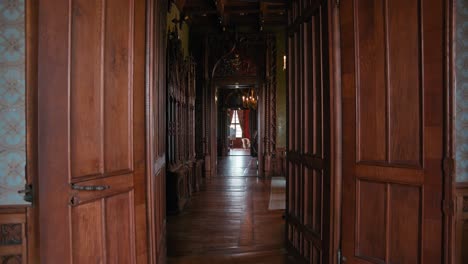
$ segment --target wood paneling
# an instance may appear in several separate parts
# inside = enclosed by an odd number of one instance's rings
[[[343,2],[340,8],[341,28],[343,119],[343,208],[342,225],[349,228],[343,228],[342,239],[343,255],[352,263],[442,263],[442,211],[443,111],[443,37],[443,0],[379,1],[356,0]]]
[[[421,129],[423,117],[421,96],[422,92],[421,88],[422,60],[421,56],[423,47],[421,37],[423,33],[421,30],[421,0],[399,0],[397,1],[384,1],[387,6],[386,13],[387,20],[386,25],[387,36],[386,43],[387,47],[386,52],[388,55],[387,61],[388,73],[387,79],[388,83],[388,115],[387,120],[388,124],[389,158],[390,163],[397,164],[417,166],[421,166],[422,159],[421,155],[422,147],[422,129]]]
[[[387,150],[386,115],[387,111],[386,102],[387,84],[385,44],[384,17],[383,1],[364,0],[356,1],[357,8],[356,15],[358,18],[356,22],[357,33],[358,37],[356,41],[356,56],[360,56],[356,60],[357,73],[356,82],[359,88],[357,101],[358,113],[360,122],[358,128],[358,160],[362,161],[387,162]]]
[[[330,88],[328,78],[329,71],[328,64],[328,10],[327,1],[317,1],[313,3],[306,1],[293,1],[289,14],[290,20],[288,43],[288,112],[287,169],[288,174],[287,231],[288,247],[305,261],[312,263],[327,263],[331,262],[330,253],[330,170],[330,122],[326,121],[330,118],[329,100]]]
[[[195,191],[196,179],[202,177],[196,177],[197,168],[200,164],[196,162],[195,149],[195,98],[196,94],[195,73],[196,62],[190,57],[184,57],[182,49],[181,41],[178,35],[178,31],[171,31],[169,34],[167,52],[167,63],[168,71],[166,77],[168,81],[166,93],[167,93],[166,103],[167,107],[167,151],[168,155],[167,203],[167,208],[169,212],[179,212],[183,210],[185,206],[189,201],[193,191]]]
[[[132,191],[109,197],[105,201],[105,218],[106,228],[105,232],[106,238],[106,258],[108,263],[136,263],[135,238],[135,225],[132,211],[134,211],[133,204],[134,204]],[[119,222],[115,220],[119,218]]]
[[[423,226],[421,217],[422,209],[422,194],[419,187],[397,184],[392,184],[389,186],[388,219],[389,223],[387,229],[389,233],[387,235],[387,240],[390,244],[388,246],[389,253],[388,260],[391,263],[420,263],[422,245],[420,239]],[[404,243],[403,244],[399,234],[404,234]]]
[[[71,87],[70,91],[71,149],[72,177],[76,178],[113,173],[124,170],[129,171],[132,167],[131,147],[133,143],[131,127],[132,113],[133,77],[133,15],[133,1],[124,0],[114,1],[112,5],[108,5],[105,1],[90,1],[77,0],[72,2],[71,20],[70,69]]]
[[[27,263],[28,256],[27,245],[28,247],[26,219],[26,208],[10,208],[2,207],[0,210],[0,264],[19,263]]]
[[[385,184],[365,181],[358,181],[356,193],[357,199],[356,231],[357,229],[356,243],[358,246],[356,249],[356,255],[371,260],[385,261],[386,247],[386,242],[387,196],[387,188]]]
[[[422,123],[421,80],[422,65],[421,61],[420,14],[419,1],[377,1],[359,0],[354,3],[356,30],[355,46],[357,109],[357,152],[358,161],[421,167],[421,149],[422,140],[421,127]],[[405,42],[400,41],[405,38]]]
[[[104,1],[96,1],[92,3],[84,0],[77,0],[73,2],[73,11],[71,19],[72,33],[71,39],[73,43],[71,51],[70,80],[71,84],[71,129],[72,133],[71,138],[71,162],[72,176],[76,177],[90,175],[97,175],[104,172],[103,148],[103,130],[104,132],[102,104],[103,92],[102,46],[104,41],[103,35]],[[83,56],[84,52],[90,56]]]
[[[125,170],[130,170],[132,167],[132,146],[133,142],[132,125],[132,100],[133,96],[134,38],[134,0],[113,0],[111,4],[106,4],[105,23],[105,43],[103,48],[104,52],[104,92],[104,98],[103,102],[104,114],[104,149],[105,171],[109,173]],[[140,71],[136,74],[143,74]]]
[[[105,238],[105,227],[101,224],[104,222],[105,212],[104,204],[102,199],[100,199],[95,201],[76,207],[71,210],[72,224],[73,226],[71,235],[73,239],[72,247],[73,257],[73,263],[106,263],[104,250]]]
[[[457,188],[455,192],[455,201],[454,234],[454,255],[452,259],[453,263],[466,263],[468,260],[468,252],[466,249],[468,246],[468,189]]]
[[[379,182],[359,180],[356,192],[358,208],[356,218],[356,256],[362,259],[375,263],[386,263],[387,255],[389,253],[388,260],[392,263],[418,263],[420,256],[421,246],[419,240],[421,233],[421,193],[418,187],[395,184],[387,184]],[[404,243],[396,234],[405,234]]]
[[[167,27],[167,7],[168,1],[160,0],[147,1],[147,26],[146,37],[147,41],[146,52],[147,71],[146,74],[146,88],[148,104],[146,109],[147,125],[146,135],[147,141],[146,149],[148,166],[146,188],[147,212],[148,230],[140,230],[148,236],[149,248],[148,263],[165,263],[166,255],[166,140],[166,49],[167,37],[166,33]],[[137,252],[140,251],[143,245],[137,245]],[[137,229],[139,225],[137,222]]]

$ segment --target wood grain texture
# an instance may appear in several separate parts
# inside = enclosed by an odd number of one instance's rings
[[[27,98],[26,105],[26,110],[27,114],[26,119],[26,143],[27,164],[26,169],[27,183],[32,185],[33,189],[33,203],[38,201],[38,146],[38,65],[37,61],[38,57],[38,1],[26,1],[26,94]],[[36,231],[39,230],[39,213],[38,206],[28,207],[26,213],[27,221],[26,229],[28,246],[27,263],[32,264],[37,263],[39,256],[39,233]]]
[[[106,257],[107,263],[127,263],[132,264],[136,263],[135,232],[134,213],[131,211],[134,211],[134,196],[133,192],[129,192],[109,197],[105,202],[105,217],[106,229],[105,233],[106,237]],[[147,245],[143,244],[144,248]]]
[[[73,260],[74,263],[106,263],[105,248],[105,230],[102,225],[104,214],[104,204],[102,200],[98,200],[93,202],[89,203],[73,208],[71,213],[73,222],[72,235],[73,240],[72,244]]]
[[[269,211],[268,206],[271,180],[248,176],[241,177],[225,174],[212,177],[192,199],[192,202],[183,215],[168,216],[168,263],[247,263],[300,263],[288,258],[285,251],[284,238],[284,222],[282,215],[284,211],[280,210]],[[241,162],[249,163],[250,156],[240,156],[235,158],[230,162],[223,162],[217,171],[228,171],[234,169],[240,159],[245,159]]]
[[[146,1],[146,10],[147,14],[146,21],[147,25],[146,30],[146,92],[148,105],[145,110],[146,114],[146,162],[148,165],[146,173],[146,198],[147,204],[146,211],[147,223],[148,229],[145,235],[146,229],[140,228],[141,238],[147,235],[148,251],[147,255],[148,263],[165,263],[166,253],[166,158],[166,114],[160,114],[166,112],[166,53],[167,7],[168,1],[156,0],[154,1]],[[137,244],[137,251],[143,251],[143,244]],[[140,227],[143,223],[137,223],[137,227]],[[142,262],[143,256],[137,260]]]
[[[443,111],[443,47],[443,15],[442,0],[376,1],[356,0],[342,3],[340,8],[343,97],[343,207],[342,226],[355,227],[342,229],[343,255],[352,263],[441,263],[443,243],[442,232],[442,211]],[[363,193],[363,182],[377,186]],[[373,206],[372,213],[368,208],[362,213],[359,208],[365,200],[365,206]],[[356,255],[355,251],[364,248],[367,254]],[[376,74],[368,70],[369,65],[373,65]],[[360,224],[370,220],[377,221],[370,224]]]
[[[132,153],[133,135],[131,127],[133,116],[133,105],[132,101],[134,89],[133,78],[134,65],[133,61],[134,53],[134,39],[135,35],[134,26],[135,20],[134,7],[134,0],[114,0],[111,5],[106,5],[105,33],[104,54],[104,115],[104,139],[105,171],[108,173],[125,170],[130,170],[134,167],[132,163],[133,159]],[[134,72],[140,74],[144,76],[142,72]],[[143,66],[144,61],[141,62]]]
[[[385,262],[386,248],[387,202],[387,188],[386,184],[364,181],[358,181],[357,190],[356,189],[357,202],[356,231],[357,229],[356,243],[358,246],[356,249],[356,255],[374,262]]]
[[[122,0],[109,2],[75,0],[67,2],[50,0],[41,2],[39,9],[39,109],[39,177],[41,262],[48,263],[62,262],[147,263],[148,257],[146,196],[145,101],[145,1]],[[103,190],[87,191],[75,187],[103,186]],[[69,11],[57,16],[52,15],[57,9]]]
[[[105,10],[105,0],[92,2],[81,0],[72,1],[71,30],[72,33],[71,38],[72,43],[70,72],[71,92],[71,139],[71,161],[72,177],[95,175],[104,173],[103,136],[104,127],[103,120],[103,70],[102,64],[103,56],[102,52],[104,28],[103,22],[106,17]],[[87,53],[90,56],[82,56]]]
[[[356,8],[356,41],[356,83],[358,88],[357,95],[358,134],[358,161],[365,161],[384,162],[388,159],[387,150],[387,126],[386,122],[387,104],[386,96],[388,88],[387,77],[387,56],[385,52],[385,41],[386,37],[385,22],[385,9],[383,1],[363,0],[355,2]]]
[[[305,261],[312,263],[328,263],[332,259],[330,254],[330,203],[331,199],[330,186],[331,179],[330,172],[330,165],[327,161],[330,157],[330,105],[330,83],[328,79],[329,67],[328,49],[328,6],[326,1],[317,1],[313,3],[308,1],[293,1],[289,14],[291,18],[288,30],[288,103],[287,168],[288,174],[287,231],[288,249],[292,250]]]
[[[390,163],[414,166],[421,166],[423,137],[422,124],[423,119],[422,102],[422,66],[423,47],[427,46],[432,47],[429,43],[435,40],[426,38],[427,42],[423,43],[421,37],[423,33],[421,26],[423,7],[425,1],[415,0],[408,1],[404,0],[397,1],[384,1],[386,5],[386,30],[387,37],[386,41],[388,57],[388,77],[388,113],[389,159]],[[439,35],[438,40],[442,41]]]

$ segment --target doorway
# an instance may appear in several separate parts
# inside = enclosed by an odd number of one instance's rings
[[[229,145],[228,156],[251,156],[255,157],[257,154],[257,148],[255,140],[257,140],[256,134],[256,126],[252,128],[250,123],[251,117],[251,109],[228,109],[228,129],[229,131],[227,140]]]

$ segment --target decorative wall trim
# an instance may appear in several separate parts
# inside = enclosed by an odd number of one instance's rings
[[[28,240],[26,234],[26,208],[12,207],[0,207],[0,264],[23,263],[22,260],[28,257],[27,248]]]
[[[0,227],[0,246],[21,245],[22,243],[22,225],[17,223],[12,223],[14,224],[1,224]]]
[[[23,263],[22,260],[22,256],[20,255],[8,255],[6,256],[0,256],[0,263],[3,264],[19,264]]]

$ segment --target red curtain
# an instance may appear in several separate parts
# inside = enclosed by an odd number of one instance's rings
[[[243,138],[247,138],[251,139],[249,124],[250,110],[244,110],[240,112],[243,116],[243,118],[242,122],[243,122],[242,126]]]

